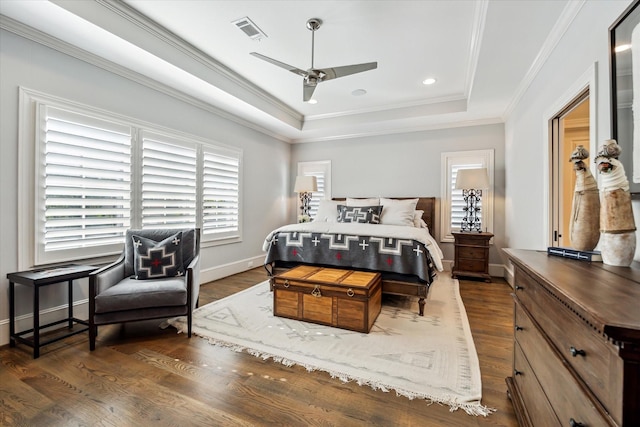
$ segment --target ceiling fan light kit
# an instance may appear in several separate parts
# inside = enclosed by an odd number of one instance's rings
[[[335,67],[318,69],[314,68],[315,32],[322,26],[322,21],[318,18],[312,18],[307,21],[306,26],[312,33],[311,67],[306,71],[279,61],[255,52],[250,52],[251,55],[303,77],[303,101],[307,102],[311,99],[318,84],[324,81],[346,76],[377,68],[377,62],[373,62]]]

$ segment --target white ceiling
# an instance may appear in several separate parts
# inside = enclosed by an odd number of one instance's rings
[[[0,7],[5,28],[18,21],[134,72],[136,78],[155,81],[221,110],[250,125],[292,143],[498,122],[502,122],[583,2],[560,0],[302,1],[193,1],[107,0],[85,1],[66,0],[38,1],[1,0]],[[377,61],[378,69],[320,83],[315,92],[316,105],[302,102],[302,77],[249,55],[254,51],[305,70],[311,66],[311,32],[305,27],[308,18],[321,18],[323,25],[315,34],[315,68],[322,68]],[[251,40],[231,22],[247,16],[268,36],[260,41]],[[427,87],[421,81],[430,76],[438,81]],[[368,92],[360,97],[351,93],[361,88]]]

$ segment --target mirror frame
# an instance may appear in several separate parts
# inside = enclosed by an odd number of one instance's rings
[[[626,70],[617,65],[615,47],[619,40],[631,43],[623,38],[637,25],[640,24],[640,0],[634,0],[609,28],[610,79],[611,99],[611,137],[616,140],[622,149],[622,155],[619,160],[623,163],[630,187],[630,192],[634,198],[640,198],[640,183],[633,183],[633,171],[634,167],[640,168],[640,164],[634,166],[633,155],[633,124],[631,120],[625,123],[619,119],[618,110],[624,108],[631,108],[630,101],[624,97],[618,97],[618,82],[619,76],[624,77],[629,75],[630,67]],[[632,79],[623,88],[620,84],[621,90],[631,91],[631,100],[633,95]],[[625,135],[630,136],[625,139]]]

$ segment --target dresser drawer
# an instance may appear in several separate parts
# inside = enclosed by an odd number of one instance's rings
[[[486,258],[486,253],[487,249],[483,248],[459,246],[458,249],[458,254],[459,258],[471,259],[475,259],[480,260],[484,262],[485,256]]]
[[[537,426],[559,426],[560,424],[551,406],[546,397],[517,341],[514,346],[514,354],[513,367],[514,365],[513,380],[527,409],[528,417],[532,425]]]
[[[585,393],[582,387],[565,366],[563,361],[553,350],[520,305],[516,303],[515,310],[515,323],[520,329],[516,330],[516,341],[520,346],[529,364],[562,425],[569,425],[572,419],[576,422],[589,426],[601,426],[612,425],[600,413],[594,404]]]
[[[542,286],[524,273],[519,276],[522,289],[516,291],[517,296],[532,313],[536,313],[535,317],[536,321],[553,343],[557,350],[566,360],[593,392],[615,420],[620,423],[622,418],[621,394],[622,390],[621,380],[623,372],[622,359],[617,357],[614,346],[606,342],[604,337],[599,334],[561,303]],[[516,338],[520,332],[516,328]],[[516,321],[516,326],[520,326]]]

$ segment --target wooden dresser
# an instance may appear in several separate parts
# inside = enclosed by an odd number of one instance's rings
[[[521,426],[640,426],[640,268],[611,267],[597,262],[577,261],[548,255],[544,252],[506,249],[505,252],[514,266],[515,291],[513,375],[506,379],[509,394]]]
[[[456,278],[459,276],[481,278],[490,283],[491,279],[489,272],[489,258],[490,240],[493,236],[493,233],[483,232],[451,232],[455,240],[454,246],[455,250],[454,260],[454,264],[452,268],[452,277]]]

